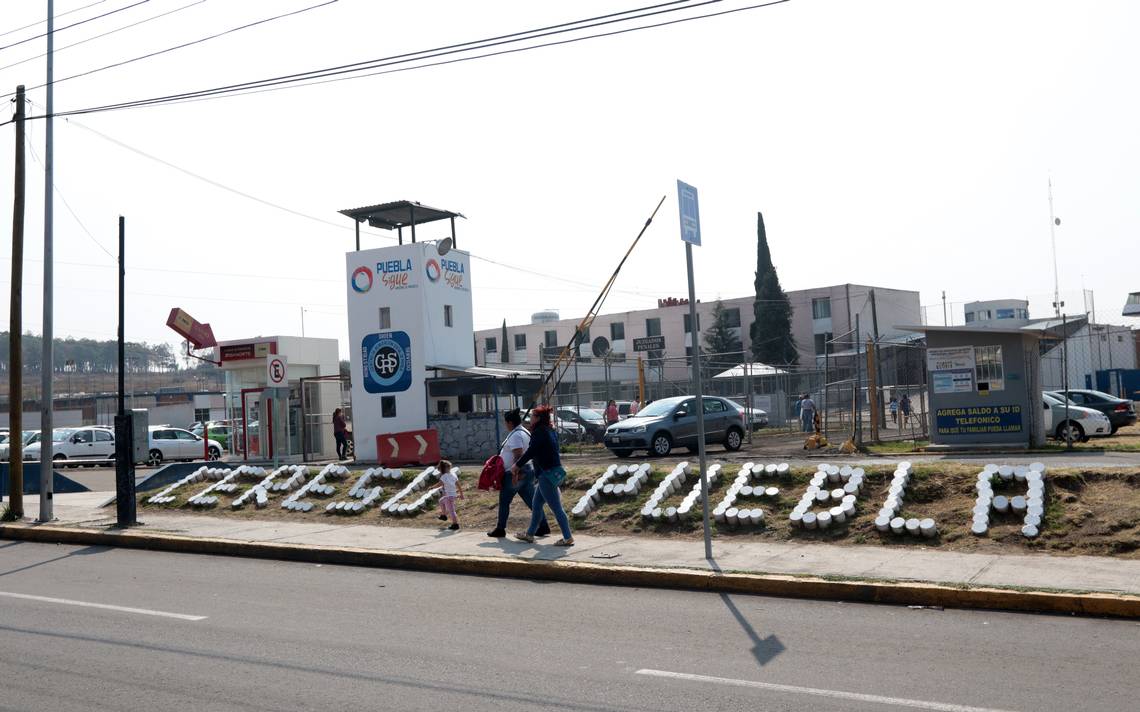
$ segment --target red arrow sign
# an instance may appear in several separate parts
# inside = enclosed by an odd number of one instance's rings
[[[384,467],[397,467],[403,465],[426,465],[438,463],[440,456],[438,433],[435,429],[428,429],[396,433],[381,434],[376,436],[378,457]]]

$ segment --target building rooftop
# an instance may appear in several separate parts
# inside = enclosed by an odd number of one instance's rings
[[[367,222],[370,226],[387,230],[392,230],[404,227],[459,217],[466,218],[461,213],[430,207],[418,202],[402,200],[377,205],[341,210],[340,213],[358,222]]]

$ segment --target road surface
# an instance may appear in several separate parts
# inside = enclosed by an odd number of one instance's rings
[[[109,549],[0,542],[0,710],[376,710],[723,710],[1019,712],[1118,712],[1137,708],[1140,623],[1111,620],[797,601],[772,598],[587,586]]]

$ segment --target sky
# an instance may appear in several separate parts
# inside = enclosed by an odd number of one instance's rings
[[[1140,289],[1135,267],[1140,232],[1140,93],[1135,91],[1140,5],[1126,1],[961,1],[957,3],[793,0],[782,4],[664,27],[442,66],[237,97],[91,114],[55,121],[55,335],[113,339],[117,319],[115,254],[119,214],[127,224],[127,339],[179,343],[164,321],[174,305],[211,324],[219,340],[302,332],[337,339],[347,354],[344,253],[353,248],[352,223],[337,210],[403,199],[461,212],[457,243],[476,257],[471,273],[476,328],[527,322],[532,311],[554,307],[566,318],[581,317],[662,195],[666,202],[622,272],[604,312],[645,308],[687,291],[675,196],[677,178],[699,188],[703,245],[695,250],[696,293],[704,301],[752,293],[757,211],[764,214],[771,251],[785,290],[851,282],[920,291],[928,323],[942,323],[942,292],[957,324],[967,300],[1029,297],[1033,316],[1048,316],[1054,287],[1047,185],[1053,181],[1059,286],[1069,314],[1087,310],[1081,289],[1092,289],[1098,320],[1117,323],[1127,293]],[[318,0],[148,0],[132,8],[56,33],[55,109],[63,111],[274,76],[447,45],[640,7],[636,2],[481,2],[344,0],[144,60],[65,81],[67,77],[322,1]],[[30,121],[23,314],[24,329],[39,333],[42,322],[44,120]],[[45,81],[45,39],[7,46],[45,31],[42,24],[0,36],[0,94]],[[0,126],[0,215],[6,236],[0,267],[8,290],[14,126]],[[46,1],[0,0],[0,33],[45,19]],[[139,1],[105,0],[56,20],[59,27]],[[724,0],[670,14],[669,18],[743,7],[751,2]],[[369,229],[362,248],[391,244],[395,235]],[[30,116],[43,114],[43,88],[30,90]],[[140,24],[68,49],[63,46],[143,20]],[[93,0],[58,0],[57,16]],[[442,237],[439,224],[419,230],[420,239]]]

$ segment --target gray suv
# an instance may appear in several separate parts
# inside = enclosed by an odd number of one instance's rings
[[[694,397],[680,396],[655,401],[641,409],[637,414],[612,425],[605,432],[604,445],[622,459],[637,450],[646,450],[652,455],[667,456],[674,447],[682,446],[695,451],[697,447],[697,417]],[[731,401],[718,397],[703,397],[705,443],[722,443],[727,450],[734,451],[740,449],[743,438],[745,423],[743,413]]]

